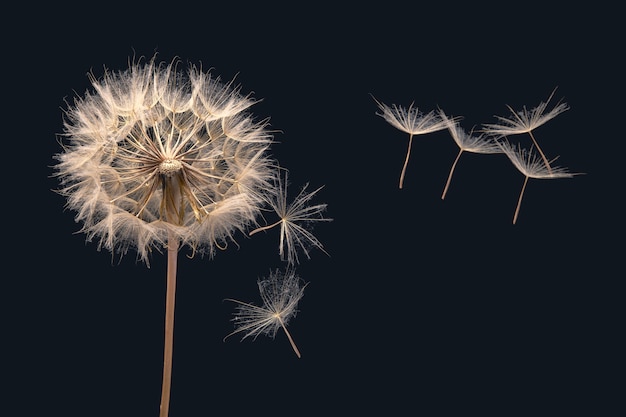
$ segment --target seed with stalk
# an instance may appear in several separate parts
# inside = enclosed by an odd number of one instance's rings
[[[279,251],[280,257],[291,265],[299,263],[298,251],[302,251],[309,260],[311,248],[316,248],[327,254],[322,244],[309,230],[313,223],[332,221],[332,219],[322,217],[327,204],[317,204],[313,205],[309,203],[322,188],[320,187],[311,192],[307,192],[308,184],[304,185],[294,199],[289,203],[287,193],[288,183],[287,172],[285,171],[284,179],[280,175],[276,177],[275,187],[271,189],[276,191],[268,195],[268,203],[279,219],[274,223],[256,228],[249,233],[251,235],[280,226]]]
[[[531,178],[538,179],[548,179],[569,178],[580,174],[569,172],[566,168],[555,166],[549,168],[549,164],[545,163],[542,158],[538,157],[533,151],[532,147],[528,150],[522,148],[518,145],[514,147],[509,141],[497,141],[498,145],[518,170],[525,176],[521,191],[518,200],[513,219],[513,224],[516,224],[525,190],[529,179]],[[555,158],[549,162],[554,162]]]
[[[548,172],[553,171],[549,161],[539,145],[532,131],[569,109],[568,105],[559,101],[549,112],[545,113],[548,104],[556,91],[556,87],[545,102],[541,102],[538,106],[528,111],[525,105],[521,111],[516,111],[507,105],[507,107],[513,115],[508,118],[496,116],[500,123],[492,124],[484,124],[483,132],[491,135],[503,137],[504,136],[528,133],[534,146],[541,157],[544,165]]]
[[[224,340],[237,333],[243,333],[242,341],[250,336],[254,339],[262,333],[274,338],[281,327],[284,331],[296,355],[300,358],[301,354],[287,328],[290,319],[296,316],[298,303],[303,296],[306,285],[292,270],[284,271],[275,270],[270,272],[270,276],[257,282],[262,302],[261,306],[229,298],[225,300],[237,303],[233,319],[236,328],[233,332],[227,335]]]
[[[473,129],[468,133],[460,127],[459,123],[453,118],[447,116],[440,109],[440,116],[446,123],[448,129],[454,141],[460,149],[452,165],[441,197],[444,200],[450,184],[453,174],[457,164],[463,152],[467,152],[485,154],[493,154],[502,152],[500,148],[492,138],[483,133],[475,135]]]
[[[376,113],[393,126],[402,131],[409,134],[409,141],[406,155],[400,176],[399,184],[399,188],[402,189],[407,167],[409,162],[413,138],[416,135],[422,135],[446,129],[447,125],[446,120],[442,119],[438,112],[432,111],[425,113],[421,112],[412,102],[408,108],[394,104],[390,106],[383,104],[374,98],[378,106],[382,113]]]

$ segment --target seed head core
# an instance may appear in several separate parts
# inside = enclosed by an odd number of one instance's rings
[[[158,169],[160,174],[170,177],[182,169],[182,164],[179,160],[173,159],[164,159],[159,165]]]

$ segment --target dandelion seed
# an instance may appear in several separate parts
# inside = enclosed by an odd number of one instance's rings
[[[311,192],[307,192],[308,184],[304,185],[293,201],[289,205],[287,193],[288,182],[286,173],[283,181],[282,176],[276,177],[275,193],[270,193],[268,202],[280,219],[274,223],[260,227],[250,232],[250,235],[273,228],[280,225],[279,253],[282,259],[287,261],[290,266],[299,263],[298,253],[300,249],[310,260],[309,248],[317,248],[328,255],[320,241],[310,232],[309,227],[315,222],[332,221],[332,219],[322,217],[327,205],[324,204],[309,205],[310,201],[323,187],[318,188]]]
[[[509,118],[494,116],[501,122],[497,124],[485,124],[483,130],[486,134],[501,136],[514,135],[528,133],[535,147],[541,156],[545,166],[548,171],[552,170],[550,163],[541,149],[534,136],[532,131],[569,109],[569,106],[565,103],[558,102],[553,109],[545,113],[547,106],[556,91],[556,87],[547,100],[529,111],[524,105],[522,110],[517,112],[507,105],[512,114]]]
[[[154,58],[145,63],[133,62],[125,72],[106,72],[101,80],[91,77],[94,91],[76,99],[66,112],[63,152],[55,156],[59,162],[55,169],[61,185],[59,193],[67,197],[66,207],[76,212],[75,221],[84,223],[81,230],[87,235],[87,240],[98,239],[98,246],[123,255],[131,248],[136,249],[139,258],[147,263],[150,250],[167,248],[167,282],[163,379],[160,417],[168,416],[171,380],[177,256],[180,247],[187,246],[195,253],[213,255],[217,249],[224,249],[236,232],[244,232],[256,225],[268,193],[272,192],[276,164],[267,152],[271,141],[266,122],[256,122],[246,110],[256,102],[230,83],[226,84],[193,66],[186,72],[179,71],[177,60],[168,65],[155,63]]]
[[[581,174],[569,172],[566,168],[560,167],[552,167],[535,154],[532,147],[528,150],[521,148],[518,144],[516,148],[507,141],[498,141],[497,144],[501,148],[502,152],[506,154],[513,164],[525,177],[521,191],[518,200],[513,219],[513,225],[517,220],[521,204],[526,187],[529,178],[540,179],[548,179],[569,178]],[[550,163],[555,161],[558,158],[554,158]]]
[[[257,281],[263,305],[259,306],[234,299],[225,299],[238,304],[233,320],[236,329],[225,337],[224,340],[235,334],[243,332],[242,340],[251,337],[255,338],[264,333],[273,339],[280,328],[284,330],[295,353],[300,359],[301,355],[287,327],[290,319],[296,316],[298,302],[303,297],[306,284],[291,270],[283,272],[277,270],[271,272],[268,278]]]
[[[409,141],[406,155],[400,177],[399,188],[402,189],[405,175],[409,160],[414,135],[422,135],[442,130],[447,128],[447,122],[440,117],[435,111],[431,111],[425,114],[420,111],[413,103],[407,108],[393,104],[394,105],[388,106],[374,99],[383,113],[376,113],[393,126],[402,131],[409,134]]]
[[[473,128],[468,135],[459,125],[457,121],[453,118],[446,116],[444,112],[440,110],[440,116],[446,123],[448,129],[453,139],[459,148],[459,151],[451,167],[441,198],[445,199],[455,168],[463,152],[468,152],[486,154],[493,154],[502,152],[500,148],[493,139],[484,134],[474,135]]]

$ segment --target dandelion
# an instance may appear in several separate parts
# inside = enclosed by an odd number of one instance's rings
[[[454,119],[447,116],[440,109],[440,117],[444,120],[453,139],[459,148],[459,151],[451,167],[441,198],[445,199],[446,194],[450,184],[455,168],[463,152],[468,152],[484,154],[490,154],[501,153],[501,149],[493,139],[484,134],[474,135],[473,128],[469,134],[464,131]]]
[[[516,223],[525,189],[529,178],[542,179],[548,179],[569,178],[580,174],[570,173],[566,168],[560,167],[549,167],[549,163],[545,162],[534,153],[532,147],[528,150],[521,148],[518,144],[516,148],[507,141],[498,141],[497,144],[510,160],[513,164],[525,177],[519,197],[513,219],[513,224]],[[550,163],[557,159],[555,157]]]
[[[379,102],[374,98],[382,113],[376,113],[393,126],[402,131],[409,134],[409,140],[408,147],[399,182],[399,188],[402,189],[405,175],[409,160],[414,135],[423,135],[448,128],[446,120],[442,119],[438,113],[434,111],[425,114],[420,111],[413,103],[407,108],[393,104],[389,106]]]
[[[569,109],[569,106],[565,103],[558,102],[553,109],[546,113],[546,108],[556,91],[556,87],[547,100],[529,111],[525,105],[521,111],[516,111],[507,105],[512,114],[509,118],[494,116],[501,122],[497,124],[485,124],[483,131],[488,134],[501,136],[514,135],[528,133],[535,147],[539,153],[547,170],[552,171],[550,163],[541,149],[532,132],[535,129]]]
[[[280,219],[274,223],[260,227],[250,232],[250,235],[273,228],[280,225],[279,253],[282,260],[286,260],[290,266],[299,262],[298,251],[302,250],[308,259],[310,259],[310,248],[316,248],[327,254],[322,244],[309,230],[313,222],[332,221],[332,219],[322,217],[327,205],[323,204],[309,205],[310,201],[322,188],[322,186],[311,192],[307,192],[308,184],[305,184],[292,202],[288,203],[287,189],[288,185],[287,173],[285,173],[284,181],[280,175],[276,179],[275,193],[270,193],[268,203]]]
[[[195,253],[212,257],[217,249],[225,249],[237,233],[256,226],[267,195],[271,195],[276,164],[268,154],[271,137],[266,121],[255,121],[247,110],[256,102],[250,96],[242,95],[239,88],[192,65],[186,72],[178,69],[178,60],[169,64],[157,64],[154,58],[144,63],[131,62],[127,71],[106,72],[100,80],[90,76],[94,90],[75,100],[66,112],[63,152],[57,155],[56,175],[60,181],[59,193],[67,197],[66,207],[76,212],[75,220],[81,224],[88,241],[98,240],[98,247],[123,255],[131,248],[136,249],[138,258],[146,262],[152,250],[167,250],[167,280],[164,363],[160,416],[168,416],[171,381],[177,254],[185,246]]]
[[[226,336],[224,340],[235,334],[243,332],[242,340],[252,336],[254,341],[261,334],[265,334],[274,339],[280,327],[283,329],[296,355],[300,358],[301,354],[286,326],[292,317],[296,317],[298,301],[303,297],[306,286],[293,270],[282,272],[277,270],[270,272],[269,277],[258,281],[258,286],[263,305],[259,306],[233,299],[225,299],[238,304],[233,320],[236,330]]]

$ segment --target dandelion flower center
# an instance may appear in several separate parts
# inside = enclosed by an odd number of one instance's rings
[[[160,174],[166,175],[166,176],[170,177],[181,170],[183,166],[179,160],[173,159],[164,159],[159,165],[158,169]]]

